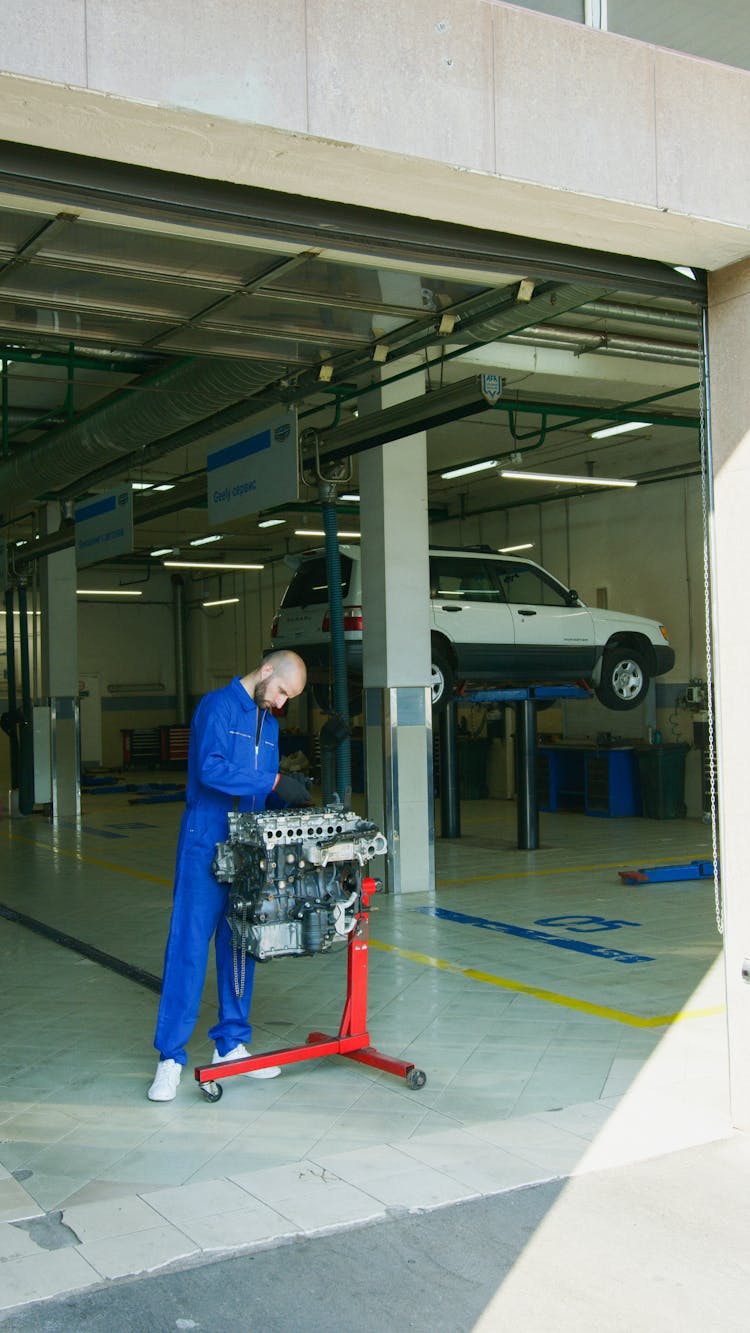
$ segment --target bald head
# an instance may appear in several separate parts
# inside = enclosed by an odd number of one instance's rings
[[[258,707],[280,709],[288,700],[301,694],[305,687],[307,676],[305,663],[299,655],[289,650],[278,650],[269,654],[256,669],[242,679],[242,684]]]

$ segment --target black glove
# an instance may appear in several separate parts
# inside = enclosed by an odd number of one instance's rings
[[[294,808],[313,805],[308,789],[305,784],[296,778],[286,774],[280,774],[277,782],[273,790],[278,797],[286,805]]]

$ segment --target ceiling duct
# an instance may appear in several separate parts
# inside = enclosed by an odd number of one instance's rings
[[[144,379],[113,401],[106,403],[86,418],[17,450],[14,456],[0,464],[0,493],[4,512],[71,484],[108,460],[122,458],[160,438],[190,426],[243,399],[251,397],[286,373],[285,363],[257,363],[247,360],[216,360],[182,363]]]
[[[529,301],[513,299],[500,310],[482,319],[480,303],[484,297],[468,303],[469,319],[462,318],[451,338],[454,342],[488,343],[560,316],[608,294],[605,290],[596,291],[589,285],[580,283],[558,284],[550,283],[538,288]]]

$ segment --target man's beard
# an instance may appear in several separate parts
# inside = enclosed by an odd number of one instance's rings
[[[267,683],[264,680],[257,683],[253,692],[253,700],[258,708],[271,708],[271,706],[268,701]]]

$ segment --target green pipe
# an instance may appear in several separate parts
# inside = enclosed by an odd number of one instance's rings
[[[531,413],[544,415],[564,415],[570,418],[554,426],[545,426],[539,439],[535,445],[527,445],[523,452],[531,452],[543,443],[547,435],[563,429],[568,430],[579,424],[594,420],[629,421],[634,409],[698,388],[696,383],[629,402],[616,409],[596,408],[581,414],[580,409],[545,403],[517,403],[511,406],[500,401],[492,410],[508,412],[509,419],[517,413]],[[664,425],[695,430],[699,425],[698,418],[678,416],[664,416],[658,418],[654,425]],[[466,467],[485,460],[486,456],[467,460]],[[526,436],[513,436],[515,441],[533,437],[535,431]],[[444,469],[440,468],[429,471],[428,476],[438,475]],[[516,449],[499,454],[499,458],[509,457]]]
[[[7,359],[3,359],[2,366],[2,454],[6,459],[9,455],[8,388],[8,364]]]
[[[467,354],[471,351],[500,339],[495,337],[466,346],[462,346],[439,356],[427,359],[424,363],[390,376],[386,380],[373,382],[359,389],[354,385],[349,389],[343,387],[338,391],[337,408],[345,401],[352,398],[359,398],[380,390],[384,385],[395,383]],[[678,389],[663,392],[631,402],[620,409],[603,410],[579,418],[583,421],[588,419],[623,420],[628,418],[621,414],[631,409],[687,392],[699,387],[697,382]],[[550,404],[530,406],[515,404],[514,411],[540,411],[544,405],[551,410],[555,405]],[[299,420],[320,413],[322,408],[312,408],[299,414]],[[687,421],[670,420],[669,424],[680,425],[688,425]],[[506,404],[498,403],[496,409],[507,410]],[[580,409],[572,409],[574,415]],[[567,410],[560,408],[560,413]]]

